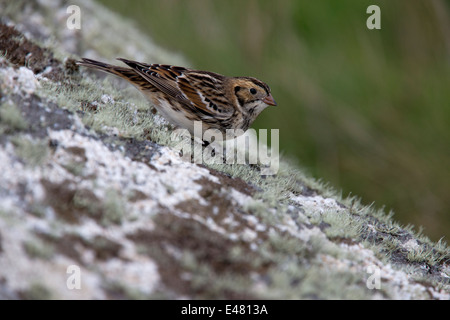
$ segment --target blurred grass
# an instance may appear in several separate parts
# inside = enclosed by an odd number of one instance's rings
[[[148,1],[100,0],[104,4],[130,18],[143,30],[165,47],[183,53],[192,63],[195,68],[231,75],[244,75],[257,77],[270,85],[278,106],[265,111],[254,124],[254,128],[280,128],[280,146],[286,155],[293,157],[314,176],[328,181],[345,192],[361,196],[364,202],[371,202],[394,210],[398,220],[424,227],[424,233],[434,240],[450,234],[450,3],[443,0],[419,0],[377,1],[373,0],[269,1],[217,1],[201,0],[179,1]],[[367,30],[366,25],[366,7],[376,3],[381,9],[381,30]]]

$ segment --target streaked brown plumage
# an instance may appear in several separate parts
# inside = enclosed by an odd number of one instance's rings
[[[156,64],[147,64],[120,58],[118,59],[128,65],[130,68],[116,66],[89,59],[84,58],[77,64],[97,69],[114,74],[129,81],[145,94],[145,95],[166,120],[179,127],[187,129],[193,134],[194,121],[203,121],[203,131],[213,128],[225,133],[227,129],[241,129],[245,132],[261,112],[269,105],[276,105],[269,88],[265,83],[257,79],[249,77],[228,77],[212,72],[194,70],[182,67]]]

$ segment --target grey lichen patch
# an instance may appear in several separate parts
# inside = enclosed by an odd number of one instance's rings
[[[275,210],[270,210],[266,204],[263,201],[259,200],[251,199],[242,207],[243,211],[251,215],[259,218],[265,223],[269,225],[271,225],[275,224],[279,222],[278,215],[273,211]]]
[[[158,131],[159,126],[153,121],[154,115],[150,110],[150,106],[146,100],[139,100],[131,99],[126,102],[122,102],[123,98],[118,94],[117,90],[109,85],[104,85],[100,87],[93,81],[88,78],[81,78],[77,86],[62,87],[52,82],[45,82],[40,90],[44,96],[50,96],[59,105],[72,112],[77,112],[86,126],[97,132],[109,135],[111,134],[122,137],[130,137],[141,140],[145,138],[158,142],[162,140],[169,141],[169,133],[161,133],[149,135],[149,132]]]
[[[124,201],[119,193],[113,189],[106,190],[104,199],[98,198],[92,190],[76,187],[78,186],[67,179],[61,183],[54,183],[43,178],[41,182],[46,192],[46,196],[45,203],[51,206],[60,218],[70,223],[75,223],[79,224],[83,218],[91,218],[98,222],[103,226],[107,226],[121,223],[124,217],[126,211]]]
[[[23,247],[25,251],[30,258],[35,258],[39,259],[48,260],[52,258],[54,254],[54,249],[53,247],[42,242],[36,239],[32,239],[34,240],[28,240],[23,243]]]
[[[230,298],[235,297],[233,292],[224,293],[215,289],[213,279],[227,275],[231,276],[248,275],[253,271],[266,269],[267,265],[250,250],[248,244],[238,241],[232,241],[225,236],[210,230],[195,220],[179,218],[170,214],[159,214],[153,219],[158,228],[152,231],[139,231],[127,237],[138,244],[145,253],[159,261],[159,267],[163,283],[177,292],[207,298],[221,297]],[[203,273],[199,266],[210,269],[210,273]],[[186,262],[189,255],[191,263]],[[191,281],[196,281],[196,285],[192,285]],[[199,285],[200,281],[204,285]],[[239,254],[235,254],[238,250]]]
[[[64,72],[59,61],[54,58],[52,51],[42,48],[23,36],[23,35],[12,26],[8,26],[0,22],[0,51],[14,66],[25,66],[30,69],[36,74],[41,73],[48,67],[52,68],[52,72],[46,73],[46,77],[51,78],[54,80],[59,81]]]
[[[21,290],[19,293],[20,298],[24,300],[48,300],[52,298],[52,294],[50,289],[43,284],[41,283],[35,282],[30,285],[26,290]]]
[[[82,257],[80,250],[80,246],[83,242],[82,237],[79,235],[71,233],[64,233],[64,235],[54,235],[40,232],[36,234],[42,241],[44,243],[54,248],[54,252],[67,257],[74,261],[77,265],[82,266],[86,266],[85,262]]]
[[[83,299],[121,298],[126,299],[154,298],[271,299],[328,298],[449,299],[449,251],[446,242],[433,243],[411,228],[397,224],[390,213],[364,205],[355,197],[346,198],[324,183],[312,179],[282,157],[277,175],[263,175],[261,165],[235,164],[197,165],[180,157],[176,147],[179,142],[172,134],[173,128],[154,111],[149,103],[126,84],[103,75],[77,68],[72,58],[64,50],[107,61],[109,57],[122,56],[144,61],[164,62],[173,58],[116,16],[90,1],[78,0],[83,9],[83,30],[75,38],[64,28],[55,27],[54,20],[63,21],[66,13],[64,4],[59,8],[47,1],[21,2],[20,6],[0,4],[0,8],[10,23],[1,26],[0,79],[0,157],[3,171],[0,177],[0,279],[7,279],[0,286],[0,297],[48,297],[81,298],[57,282],[66,277],[66,267],[73,264],[81,266],[83,274]],[[369,290],[366,285],[368,266],[380,268],[382,290]],[[17,22],[17,28],[11,28],[12,20]],[[53,45],[44,38],[56,39]]]
[[[276,298],[280,293],[288,299],[366,299],[370,298],[372,294],[363,283],[364,274],[350,273],[345,270],[340,270],[336,268],[329,268],[317,265],[313,268],[299,268],[294,261],[286,264],[282,273],[278,270],[269,274],[273,282],[273,290],[265,290],[268,298]]]
[[[116,242],[102,236],[95,236],[92,240],[83,242],[84,245],[95,252],[95,257],[99,260],[105,261],[119,256],[120,250],[122,249],[122,245]]]
[[[136,189],[132,189],[128,194],[127,197],[128,201],[133,202],[139,201],[143,200],[148,199],[148,195],[141,191]]]
[[[19,1],[9,2],[4,4],[2,8],[3,11],[2,12],[5,16],[9,16],[12,17],[16,15],[21,13],[23,9],[24,3],[25,2],[21,0]]]
[[[28,137],[24,136],[16,136],[11,139],[13,144],[15,148],[16,155],[20,158],[27,164],[34,167],[42,165],[45,160],[47,159],[49,152],[48,142],[44,140],[32,141]]]
[[[276,232],[272,232],[268,235],[267,240],[264,244],[264,248],[263,251],[270,252],[270,256],[271,255],[277,259],[281,258],[285,253],[290,259],[294,259],[300,262],[303,259],[308,258],[316,254],[311,245],[305,242],[302,246],[299,246],[298,239],[286,232],[274,233]]]
[[[80,223],[81,218],[85,215],[95,219],[100,220],[102,215],[99,206],[98,207],[99,200],[91,190],[83,189],[78,190],[72,181],[66,180],[61,183],[55,183],[42,178],[41,183],[45,190],[46,194],[45,203],[53,208],[53,209],[58,216],[69,223]]]
[[[47,127],[56,130],[68,129],[72,127],[74,121],[71,114],[66,110],[62,109],[56,104],[51,102],[47,99],[39,96],[33,93],[28,95],[14,94],[10,95],[7,104],[10,104],[15,110],[12,112],[16,114],[15,118],[19,116],[23,119],[13,121],[25,122],[25,126],[20,125],[21,132],[27,133],[39,138],[43,139],[47,137]]]
[[[210,187],[210,189],[224,188],[228,188],[232,187],[238,191],[249,196],[253,195],[257,189],[251,185],[239,178],[232,178],[228,175],[216,170],[212,169],[211,168],[210,173],[216,177],[220,179],[220,183],[215,183],[208,179],[202,178],[196,181],[198,183],[202,185],[206,185]]]
[[[108,136],[100,135],[99,137],[101,138],[111,151],[118,150],[122,150],[125,154],[128,157],[134,161],[142,162],[152,169],[157,170],[151,163],[152,157],[159,152],[160,146],[152,141],[144,140],[140,140],[132,138],[118,137],[112,139]]]
[[[212,217],[216,216],[223,217],[227,213],[232,211],[232,203],[230,199],[221,189],[221,185],[213,182],[206,178],[202,178],[195,181],[202,186],[202,187],[199,193],[202,198],[207,201],[207,205],[203,205],[196,199],[194,199],[179,203],[174,207],[184,212],[201,215],[208,218],[212,212]]]
[[[0,105],[0,134],[8,133],[16,130],[18,131],[26,129],[28,125],[27,122],[22,115],[19,109],[11,103],[5,102]]]
[[[75,233],[66,233],[59,235],[55,235],[39,232],[37,235],[43,245],[48,246],[52,249],[52,255],[59,254],[74,260],[78,265],[86,267],[91,263],[84,256],[86,251],[92,252],[96,262],[107,261],[120,256],[120,251],[123,246],[117,242],[100,235],[96,235],[91,239],[82,236]]]
[[[84,148],[76,146],[73,146],[71,147],[66,148],[66,151],[74,155],[74,157],[77,161],[78,162],[87,162],[86,151]]]
[[[448,257],[427,246],[421,246],[417,243],[408,244],[408,243],[403,246],[408,246],[407,251],[407,257],[408,261],[412,262],[422,262],[428,265],[432,266],[440,264],[440,262]]]
[[[286,202],[289,201],[292,194],[310,196],[319,194],[328,195],[335,195],[335,192],[327,188],[325,184],[316,181],[310,177],[306,177],[302,172],[281,160],[279,170],[276,175],[266,176],[262,175],[259,166],[219,164],[209,165],[209,167],[220,172],[227,174],[234,179],[239,178],[259,192],[256,193],[254,197],[263,200],[269,207],[279,208],[283,207]]]

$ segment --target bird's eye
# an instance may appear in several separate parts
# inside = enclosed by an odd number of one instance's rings
[[[255,88],[251,88],[250,91],[250,93],[254,95],[255,93],[256,95],[257,91]]]

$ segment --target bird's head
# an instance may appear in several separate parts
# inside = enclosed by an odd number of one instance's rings
[[[234,96],[235,94],[236,101],[245,113],[252,115],[257,116],[268,106],[276,106],[277,104],[273,98],[271,94],[269,86],[263,82],[257,79],[248,77],[233,78],[232,84],[233,92]]]

